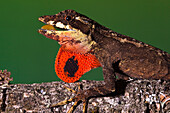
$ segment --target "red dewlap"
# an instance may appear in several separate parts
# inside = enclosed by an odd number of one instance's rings
[[[79,80],[82,75],[87,72],[94,68],[101,67],[101,65],[98,59],[93,55],[88,53],[86,54],[75,53],[68,51],[65,50],[61,47],[59,50],[59,51],[56,58],[55,65],[55,70],[58,77],[65,82],[70,83],[72,83]]]

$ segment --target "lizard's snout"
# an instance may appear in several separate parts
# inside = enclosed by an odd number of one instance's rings
[[[48,22],[52,21],[56,21],[56,17],[58,16],[55,15],[44,15],[46,16],[42,16],[38,18],[38,20],[46,24],[48,24],[53,25]]]

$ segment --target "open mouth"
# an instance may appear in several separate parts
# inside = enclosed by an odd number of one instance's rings
[[[47,25],[42,26],[41,29],[38,30],[39,33],[47,37],[48,38],[55,40],[59,42],[60,42],[66,39],[69,40],[71,39],[68,37],[72,37],[73,36],[71,35],[76,33],[76,30],[74,30],[68,25],[64,25],[63,23],[59,22],[57,22],[57,23],[51,20],[50,21],[46,21],[45,18],[41,17],[40,16],[39,21],[40,21],[46,24]]]
[[[56,27],[52,25],[47,24],[47,25],[42,26],[41,29],[38,30],[42,30],[47,31],[47,30],[52,31],[75,31],[71,29],[59,28],[61,27]]]

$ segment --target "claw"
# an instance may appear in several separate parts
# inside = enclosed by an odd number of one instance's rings
[[[86,112],[87,108],[86,110],[87,106],[87,102],[86,99],[84,103],[83,101],[83,113],[87,113]]]
[[[65,86],[65,88],[69,91],[75,93],[73,94],[77,94],[77,91],[76,91]],[[82,90],[81,87],[82,86],[78,83],[77,82],[78,90],[78,91]]]
[[[73,112],[78,105],[81,100],[77,100],[79,101],[75,101],[75,102],[72,107],[71,107],[67,113],[73,113]],[[86,113],[87,103],[87,101],[85,99],[83,102],[83,113]]]
[[[64,105],[68,103],[73,101],[75,98],[73,97],[74,98],[67,99],[58,103],[54,104],[53,104],[49,107],[54,107]]]
[[[81,88],[81,84],[77,83],[78,89],[78,91],[83,90]]]
[[[78,92],[74,90],[67,87],[65,87],[68,91],[73,92],[75,94]]]
[[[73,112],[75,108],[78,104],[79,101],[76,101],[73,105],[69,110],[67,113],[73,113]]]

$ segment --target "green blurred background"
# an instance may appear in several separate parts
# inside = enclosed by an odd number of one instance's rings
[[[8,69],[12,74],[13,79],[14,79],[13,83],[25,83],[44,82],[48,82],[60,80],[56,75],[54,69],[54,63],[57,52],[59,48],[59,45],[56,41],[45,38],[45,37],[36,31],[44,25],[44,24],[38,21],[38,17],[44,15],[52,15],[66,9],[73,9],[95,20],[101,24],[106,26],[115,31],[132,37],[144,42],[152,45],[170,53],[170,0],[82,0],[84,1],[78,0],[3,0],[2,2],[1,0],[0,15],[0,69]],[[95,69],[85,74],[81,79],[96,80],[103,80],[101,67],[100,69]]]

